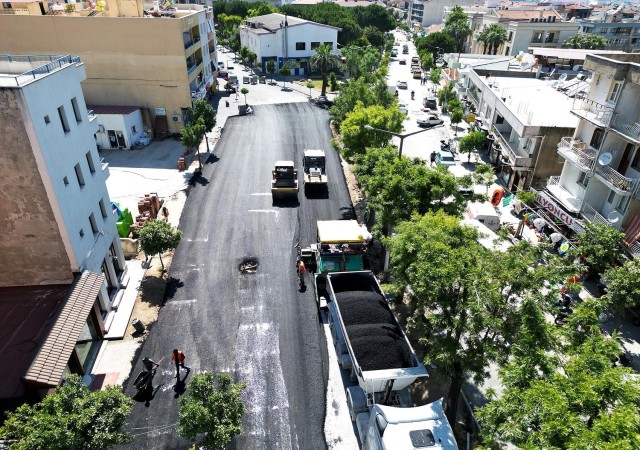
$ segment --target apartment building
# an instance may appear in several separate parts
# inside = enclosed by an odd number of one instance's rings
[[[580,28],[580,32],[586,34],[591,34],[603,37],[608,42],[607,49],[612,50],[620,50],[635,53],[640,52],[640,22],[632,18],[624,18],[621,13],[614,13],[601,16],[595,16],[576,21]]]
[[[4,374],[0,383],[0,398],[20,396],[24,389],[21,377],[38,390],[57,386],[65,372],[85,374],[90,369],[105,330],[105,319],[111,311],[111,300],[120,287],[124,266],[124,258],[106,185],[109,169],[99,158],[94,137],[98,127],[95,116],[87,109],[81,86],[86,77],[84,64],[77,56],[0,56],[0,149],[0,207],[4,230],[0,238],[0,321],[8,339],[2,346],[11,376]]]
[[[580,120],[574,133],[561,139],[557,151],[564,161],[561,174],[548,180],[545,191],[552,199],[560,213],[581,225],[587,222],[599,222],[626,232],[624,243],[633,256],[640,255],[640,153],[640,54],[608,54],[604,55],[587,55],[584,67],[593,73],[590,82],[591,90],[586,98],[575,100],[571,112]]]
[[[516,56],[521,52],[527,53],[529,47],[560,48],[565,41],[578,32],[580,26],[575,23],[562,21],[562,16],[553,10],[541,9],[516,10],[506,9],[490,9],[486,11],[478,11],[469,17],[470,25],[472,32],[465,45],[467,53],[483,53],[485,49],[483,43],[477,40],[484,29],[493,24],[499,24],[507,30],[507,41],[500,46],[497,51],[497,55]]]
[[[455,6],[465,6],[477,4],[475,0],[414,0],[409,3],[409,9],[407,22],[410,27],[415,26],[421,28],[425,28],[431,25],[443,23],[443,17],[445,8],[451,9]]]
[[[491,148],[490,157],[491,161],[498,169],[498,179],[511,191],[524,190],[560,173],[563,160],[557,153],[557,146],[562,137],[573,132],[578,123],[577,118],[569,112],[573,101],[564,93],[554,89],[548,81],[534,78],[534,74],[525,72],[515,73],[504,73],[497,76],[495,72],[477,69],[469,72],[467,78],[468,85],[466,91],[467,99],[473,103],[483,127],[494,136],[495,140]]]
[[[241,46],[248,48],[257,55],[257,61],[262,63],[262,67],[266,67],[269,60],[276,60],[276,69],[281,68],[286,61],[292,66],[291,71],[293,75],[302,75],[311,71],[307,60],[315,54],[315,49],[322,44],[329,44],[337,55],[337,36],[340,28],[335,27],[277,13],[248,18],[239,28]]]
[[[73,7],[58,11],[50,10],[44,15],[39,7],[12,14],[0,14],[0,27],[2,34],[0,41],[0,53],[13,54],[36,54],[79,55],[86,66],[87,78],[82,85],[87,103],[97,105],[140,106],[145,128],[159,135],[179,132],[194,99],[205,97],[210,90],[215,89],[218,62],[212,9],[201,5],[177,3],[166,9],[155,7],[146,9],[141,0],[126,2],[111,0],[100,0],[96,2],[65,4]],[[24,4],[11,2],[11,7]]]

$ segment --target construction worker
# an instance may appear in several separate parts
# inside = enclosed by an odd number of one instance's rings
[[[304,275],[306,272],[306,268],[304,263],[301,258],[298,258],[296,266],[296,270],[298,274],[301,286],[305,286]]]

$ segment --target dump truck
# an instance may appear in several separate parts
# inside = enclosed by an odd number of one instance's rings
[[[356,220],[330,220],[317,222],[317,240],[308,247],[301,249],[301,256],[306,266],[314,275],[314,283],[319,320],[323,320],[319,311],[327,308],[327,295],[325,287],[327,273],[335,272],[358,271],[365,270],[367,247],[372,237],[364,225],[359,224]]]
[[[297,171],[295,168],[293,161],[276,161],[272,173],[271,192],[274,200],[290,198],[295,198],[298,194],[298,186]]]
[[[326,189],[327,185],[327,178],[325,166],[325,154],[324,150],[310,149],[305,149],[303,159],[304,181],[305,192],[313,188]]]
[[[357,380],[357,386],[349,386],[346,391],[349,413],[356,426],[362,448],[366,450],[428,448],[452,450],[457,449],[453,432],[443,412],[441,400],[428,405],[413,407],[408,387],[418,378],[428,376],[427,370],[412,348],[407,337],[390,307],[377,280],[371,271],[330,272],[326,276],[326,290],[330,300],[328,304],[330,328],[339,364],[342,368],[351,372],[351,378]]]

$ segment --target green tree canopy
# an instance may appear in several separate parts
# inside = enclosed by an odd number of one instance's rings
[[[420,38],[416,40],[416,47],[419,52],[426,50],[431,52],[433,60],[436,60],[439,55],[455,51],[456,47],[456,40],[449,34],[443,31],[428,34],[427,36]]]
[[[372,81],[368,82],[363,78],[355,80],[351,80],[340,88],[340,94],[335,98],[334,103],[330,110],[330,115],[337,125],[340,126],[348,113],[354,110],[359,101],[365,107],[379,105],[388,108],[394,103],[395,99],[393,95],[388,89],[385,80],[379,77],[374,77]]]
[[[32,450],[36,449],[49,450],[108,450],[119,444],[131,442],[131,437],[124,429],[127,417],[132,407],[132,400],[121,391],[119,387],[111,386],[99,391],[91,391],[83,384],[80,375],[70,375],[62,386],[58,387],[54,393],[47,396],[39,403],[34,405],[24,404],[12,412],[7,412],[7,418],[0,430],[0,439],[12,440],[11,449],[20,450]]]
[[[190,118],[193,123],[200,123],[203,127],[204,131],[203,133],[206,143],[208,152],[210,151],[209,144],[206,134],[212,131],[216,124],[216,111],[206,100],[200,99],[194,102],[193,106],[190,110]]]
[[[397,23],[390,11],[383,6],[375,4],[364,7],[360,7],[346,8],[357,23],[361,28],[373,27],[382,32],[390,31],[396,27]],[[371,45],[375,45],[372,41]]]
[[[499,47],[506,42],[508,37],[506,29],[502,26],[498,24],[490,24],[486,29],[487,35],[486,39],[490,49],[492,49],[492,54],[496,55]]]
[[[433,68],[429,73],[429,81],[430,81],[435,85],[439,85],[439,83],[442,71],[440,68]]]
[[[373,48],[365,48],[354,46],[346,46],[341,49],[341,52],[345,59],[345,68],[352,79],[357,79],[363,76],[368,80],[372,80],[372,73],[379,58],[379,52]]]
[[[565,41],[562,46],[566,48],[583,49],[604,49],[608,47],[608,41],[602,36],[590,34],[575,34]]]
[[[624,236],[623,233],[607,225],[595,222],[586,224],[584,233],[577,234],[577,242],[581,253],[585,256],[586,262],[592,272],[596,274],[602,274],[609,269],[614,266],[620,252],[620,243]]]
[[[340,59],[337,55],[333,53],[331,45],[321,44],[316,49],[314,55],[312,55],[309,61],[312,68],[319,71],[322,76],[322,81],[321,96],[325,96],[327,87],[327,76],[330,70],[337,69],[341,67]]]
[[[364,153],[367,147],[381,147],[389,143],[391,136],[387,134],[364,128],[365,124],[373,127],[398,133],[402,130],[402,126],[405,116],[398,108],[387,108],[377,105],[365,107],[359,103],[352,112],[348,113],[341,126],[342,139],[345,146],[345,157],[350,158],[357,154]]]
[[[457,128],[458,130],[457,124],[461,122],[463,118],[464,113],[461,107],[458,107],[451,110],[450,111],[450,117],[451,125],[452,123],[455,127],[456,135],[457,133]]]
[[[377,28],[370,26],[366,26],[363,31],[363,36],[368,42],[368,43],[377,48],[380,48],[385,42],[384,34]]]
[[[468,16],[461,7],[456,5],[451,11],[444,24],[443,32],[447,33],[452,36],[452,37],[455,42],[457,52],[462,52],[464,49],[464,45],[467,38],[472,32],[468,23]]]
[[[606,284],[607,291],[602,300],[617,313],[617,316],[623,316],[625,308],[636,306],[640,303],[640,260],[635,259],[626,262],[623,266],[610,268],[605,272],[603,277]]]
[[[468,161],[470,161],[472,151],[478,150],[484,148],[486,141],[486,137],[482,131],[474,131],[462,137],[460,140],[458,149],[460,153],[468,153]]]
[[[206,126],[203,117],[198,117],[197,121],[190,124],[186,125],[181,128],[181,143],[189,150],[195,149],[198,157],[200,171],[202,167],[201,165],[199,147],[205,135]]]
[[[247,17],[253,17],[275,13],[279,12],[277,8],[273,5],[267,2],[257,2],[255,3],[251,3],[251,8],[247,12]]]
[[[151,256],[158,254],[160,258],[163,271],[165,266],[162,261],[162,253],[176,248],[181,240],[182,235],[181,231],[176,229],[167,222],[162,220],[147,221],[141,230],[139,231],[140,245],[145,254]]]
[[[266,71],[273,76],[276,70],[276,64],[275,60],[271,59],[270,59],[266,61]]]
[[[196,441],[200,435],[204,435],[197,445],[207,448],[222,448],[231,442],[233,437],[242,433],[242,417],[245,411],[245,406],[241,398],[245,385],[241,383],[233,383],[229,374],[220,373],[216,375],[218,385],[214,385],[212,372],[194,375],[188,385],[187,396],[180,398],[180,405],[178,427],[180,435],[192,441]]]

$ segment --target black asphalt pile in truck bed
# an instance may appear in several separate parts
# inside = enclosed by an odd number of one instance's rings
[[[347,274],[341,274],[331,277],[331,284],[335,294],[341,293],[344,291],[348,292],[359,291],[367,291],[373,294],[372,290],[375,289],[375,285],[370,274],[368,273],[351,273]]]
[[[338,306],[353,350],[358,363],[362,370],[379,370],[412,367],[411,351],[395,321],[387,304],[382,295],[369,291],[351,291],[336,294]]]

